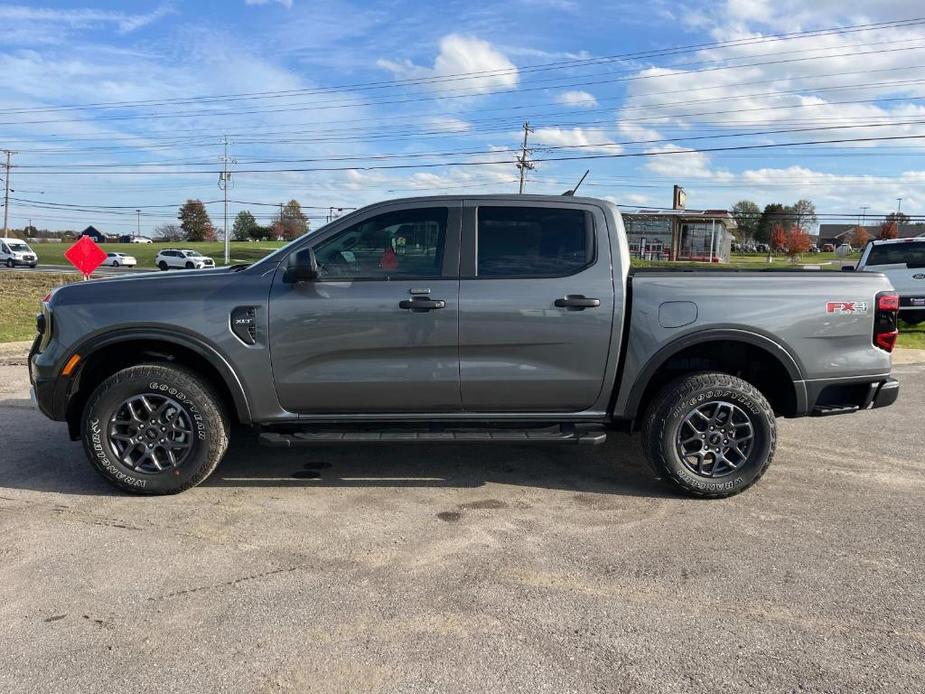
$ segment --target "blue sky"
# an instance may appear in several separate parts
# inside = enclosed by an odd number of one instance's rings
[[[90,222],[113,233],[135,229],[135,207],[143,208],[142,232],[175,219],[175,206],[188,197],[220,200],[215,176],[226,133],[235,163],[232,214],[246,207],[267,221],[276,203],[295,197],[320,218],[328,207],[354,207],[385,198],[418,194],[516,191],[515,153],[524,119],[535,127],[529,142],[538,163],[527,184],[528,192],[561,193],[591,168],[582,192],[627,205],[668,206],[673,182],[686,186],[691,208],[727,207],[742,197],[764,203],[810,197],[822,213],[852,216],[864,205],[870,215],[892,211],[902,196],[904,212],[925,214],[925,164],[920,136],[925,136],[925,23],[768,41],[768,35],[916,18],[925,12],[910,0],[868,3],[862,14],[843,1],[729,0],[725,3],[605,3],[574,0],[507,0],[503,2],[367,2],[290,0],[175,2],[68,2],[0,5],[0,147],[15,150],[10,226],[21,227],[29,220],[41,228],[81,228]],[[906,139],[764,148],[769,145],[822,140],[891,137]],[[690,151],[743,145],[762,147],[737,151]],[[215,223],[221,227],[221,204],[208,204]]]

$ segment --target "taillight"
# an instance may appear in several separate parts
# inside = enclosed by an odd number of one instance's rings
[[[884,292],[877,295],[877,307],[878,311],[898,311],[900,303],[898,294],[894,292]]]
[[[875,315],[873,341],[874,345],[888,352],[893,352],[898,335],[898,323],[899,295],[894,292],[881,292],[876,295],[876,311]]]

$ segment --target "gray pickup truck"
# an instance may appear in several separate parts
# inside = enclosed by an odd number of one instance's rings
[[[885,276],[871,273],[761,272],[666,270],[632,271],[621,213],[607,201],[577,197],[503,196],[417,198],[384,202],[361,209],[291,243],[253,265],[129,276],[60,286],[43,303],[29,369],[38,406],[49,418],[67,421],[72,439],[81,439],[94,469],[120,489],[143,494],[176,493],[202,482],[226,453],[232,424],[249,425],[268,446],[375,442],[602,443],[611,429],[641,430],[645,451],[658,476],[687,494],[721,498],[744,490],[760,478],[774,457],[777,416],[833,415],[892,404],[899,386],[890,376],[898,300]]]

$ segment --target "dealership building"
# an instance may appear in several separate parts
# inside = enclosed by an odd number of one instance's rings
[[[734,230],[737,226],[735,220],[727,210],[653,209],[640,209],[634,212],[622,212],[631,255],[648,260],[669,260],[729,263]]]

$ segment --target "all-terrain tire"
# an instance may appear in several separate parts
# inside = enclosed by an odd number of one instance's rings
[[[652,400],[643,421],[642,440],[646,455],[658,476],[686,495],[705,498],[724,498],[740,493],[758,481],[763,475],[772,461],[776,444],[776,425],[773,410],[761,392],[744,380],[724,373],[704,372],[685,376],[668,383]],[[737,427],[735,437],[744,437],[749,430],[743,422],[748,421],[752,437],[745,456],[727,451],[721,435],[715,446],[731,458],[744,458],[735,468],[731,463],[717,462],[717,454],[707,452],[705,459],[715,461],[701,464],[699,473],[696,465],[697,455],[682,457],[682,440],[694,439],[693,443],[683,445],[684,452],[697,447],[696,434],[688,421],[703,427],[704,446],[710,446],[706,438],[714,435],[709,418],[714,410],[710,403],[726,403],[718,417],[732,417],[732,411],[736,412],[736,422],[728,425],[730,431]],[[717,433],[725,431],[725,425],[715,421]],[[704,413],[688,419],[695,410]],[[737,442],[734,450],[740,450]],[[715,469],[716,477],[710,474]]]
[[[81,417],[82,439],[85,451],[94,469],[105,479],[118,488],[135,494],[152,495],[176,494],[199,484],[212,473],[224,455],[229,443],[229,423],[220,398],[209,384],[190,370],[176,365],[156,363],[133,366],[117,372],[102,382],[91,395]],[[134,467],[132,458],[144,456],[147,444],[152,456]],[[188,446],[179,451],[173,447],[176,442],[189,442]],[[151,469],[156,465],[164,464],[164,470]],[[156,432],[150,441],[142,436],[149,435]],[[126,433],[133,443],[126,443]],[[129,425],[119,424],[129,420]]]

